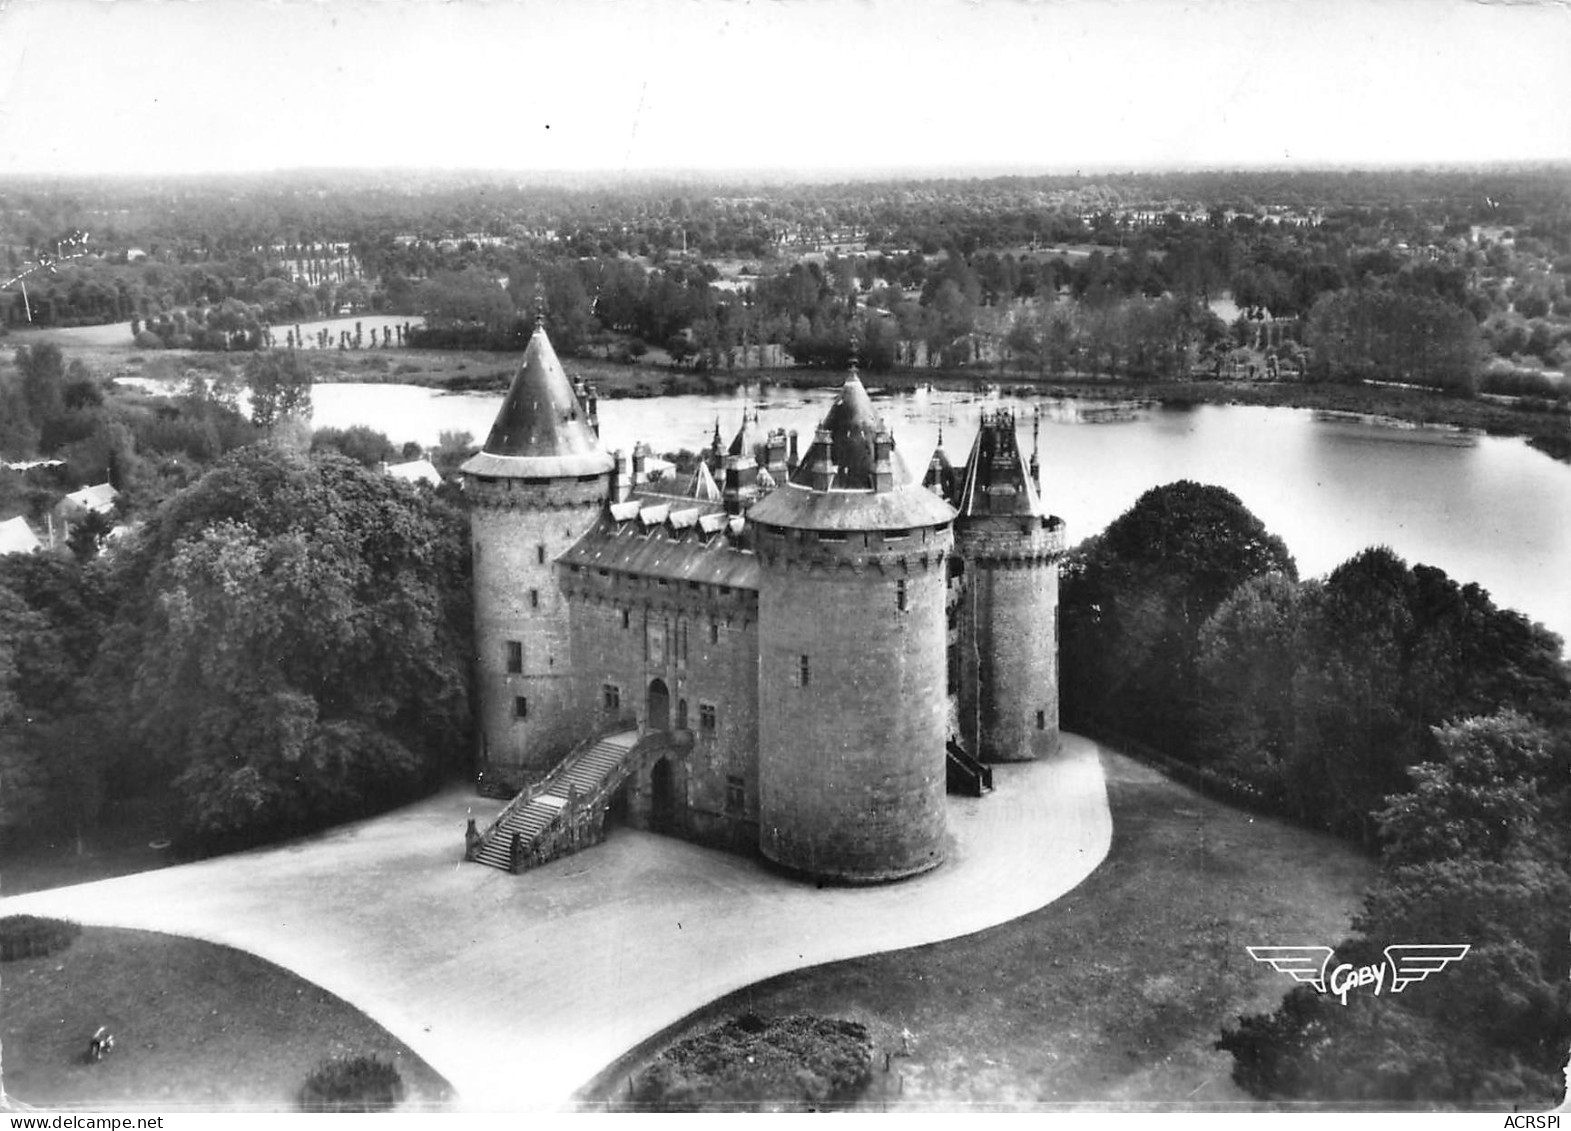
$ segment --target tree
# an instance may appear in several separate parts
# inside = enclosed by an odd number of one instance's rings
[[[271,431],[287,420],[307,421],[311,414],[311,394],[313,379],[310,370],[297,351],[267,351],[259,353],[248,360],[245,368],[246,382],[249,388],[253,424],[260,429]]]
[[[134,678],[115,709],[145,765],[161,767],[179,797],[184,835],[207,847],[246,843],[356,816],[411,796],[468,755],[468,547],[461,514],[441,500],[333,455],[308,459],[274,448],[248,448],[230,457],[155,513],[124,565],[134,597],[122,604],[111,654]]]
[[[1272,1014],[1246,1016],[1217,1043],[1235,1056],[1234,1080],[1259,1097],[1443,1104],[1508,1103],[1544,1108],[1560,1099],[1562,1070],[1571,1033],[1571,986],[1564,978],[1571,956],[1563,909],[1571,904],[1571,756],[1571,733],[1551,730],[1513,710],[1450,723],[1435,732],[1440,759],[1412,768],[1413,791],[1392,797],[1377,817],[1386,843],[1382,872],[1354,924],[1355,936],[1336,947],[1336,962],[1358,965],[1383,960],[1382,947],[1393,941],[1428,940],[1469,945],[1463,961],[1397,995],[1353,994],[1345,1004],[1301,986]]]
[[[1249,578],[1224,600],[1202,627],[1198,641],[1198,672],[1202,681],[1200,720],[1204,741],[1199,750],[1229,768],[1264,783],[1280,783],[1282,768],[1292,751],[1294,738],[1293,679],[1300,663],[1304,626],[1320,588],[1312,583],[1295,583],[1291,578],[1275,573]]]
[[[1296,578],[1296,567],[1280,538],[1269,533],[1232,493],[1218,487],[1183,481],[1150,490],[1101,534],[1081,545],[1065,564],[1062,608],[1065,715],[1107,723],[1176,753],[1186,753],[1196,733],[1194,710],[1199,692],[1197,661],[1201,628],[1224,599],[1248,579],[1274,573]]]

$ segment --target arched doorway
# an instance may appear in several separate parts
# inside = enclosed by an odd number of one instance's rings
[[[670,726],[670,693],[663,680],[657,678],[650,683],[647,694],[647,727],[651,730],[661,731],[668,730]]]
[[[672,767],[667,759],[661,757],[650,770],[650,806],[649,823],[651,831],[664,833],[672,830],[675,823],[675,792]]]

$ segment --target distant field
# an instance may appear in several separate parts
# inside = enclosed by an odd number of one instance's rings
[[[130,327],[130,321],[105,325],[64,328],[43,328],[14,331],[7,340],[7,344],[18,345],[34,342],[51,342],[59,345],[62,349],[120,347],[130,350],[135,348]],[[279,323],[274,326],[275,334],[282,337],[286,330],[298,325],[308,340],[324,328],[336,339],[338,332],[346,330],[353,333],[357,322],[361,323],[368,343],[370,330],[374,327],[379,330],[408,323],[411,327],[424,325],[421,316],[400,316],[376,314],[365,314],[297,323]]]

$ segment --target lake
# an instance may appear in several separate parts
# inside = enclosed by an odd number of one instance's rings
[[[874,399],[895,434],[897,449],[912,467],[924,467],[942,431],[944,446],[957,465],[967,457],[981,407],[1014,409],[1023,450],[1030,451],[1033,418],[1039,409],[1043,487],[1048,506],[1067,521],[1072,543],[1103,529],[1151,486],[1186,478],[1229,488],[1290,548],[1304,577],[1322,575],[1366,546],[1386,544],[1409,560],[1438,566],[1459,581],[1477,581],[1501,604],[1521,610],[1568,639],[1571,631],[1571,467],[1534,451],[1524,441],[1319,414],[1309,410],[1232,406],[1177,408],[929,390]],[[797,429],[803,452],[835,393],[750,387],[719,395],[600,402],[602,435],[609,447],[628,450],[642,438],[658,453],[706,445],[717,418],[727,443],[740,423],[743,405],[759,407],[763,428]],[[313,390],[315,426],[366,424],[396,440],[433,445],[444,430],[467,431],[483,442],[502,400],[501,394],[460,394],[413,386],[328,383]]]

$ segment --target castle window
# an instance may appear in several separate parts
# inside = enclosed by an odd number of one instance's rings
[[[897,609],[902,612],[908,610],[908,593],[907,582],[904,578],[897,581],[896,594]]]
[[[678,663],[685,664],[688,658],[688,626],[685,620],[679,622],[677,632],[676,650],[677,654],[676,658]]]
[[[537,563],[542,564],[546,563],[546,545],[543,543],[537,545]]]
[[[805,687],[809,685],[810,681],[810,669],[809,656],[804,654],[799,656],[797,671],[797,680],[798,686]]]
[[[686,698],[678,699],[676,722],[676,729],[681,730],[686,730],[689,724],[688,711],[688,704]]]
[[[620,688],[613,684],[604,684],[602,688],[603,704],[605,709],[609,711],[615,711],[620,709]]]
[[[621,613],[622,629],[630,629],[630,611],[625,609]]]
[[[516,697],[514,700],[514,718],[520,720],[528,718],[528,703],[526,697]]]
[[[518,641],[509,641],[507,644],[506,669],[508,673],[517,674],[522,672],[523,664],[523,644]]]
[[[1040,710],[1036,712],[1036,728],[1040,731],[1045,730],[1045,711]]]
[[[700,703],[699,708],[699,716],[700,732],[709,737],[713,737],[717,730],[717,712],[714,704]]]
[[[530,607],[534,609],[539,609],[539,592],[536,588],[529,591],[529,597]]]
[[[844,534],[836,534],[820,533],[818,536],[819,541],[823,543],[844,543],[848,540]]]
[[[884,538],[885,541],[898,541],[905,540],[910,535],[910,530],[904,529],[902,530],[892,530],[885,533]]]
[[[725,807],[727,813],[738,814],[745,810],[745,778],[734,775],[727,775]]]
[[[709,637],[712,644],[718,643],[719,639],[719,625],[717,621],[711,621],[709,625]]]

